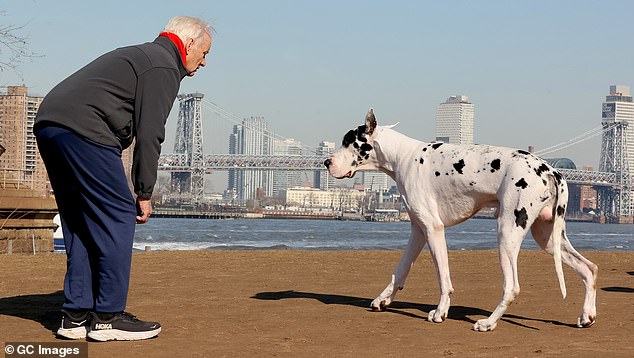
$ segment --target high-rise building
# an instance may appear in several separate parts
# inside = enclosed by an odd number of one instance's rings
[[[308,171],[288,170],[278,170],[274,172],[273,183],[273,195],[277,196],[280,192],[289,188],[295,187],[310,186],[311,184],[312,178],[308,178]],[[302,144],[294,139],[287,139],[283,140],[273,140],[274,146],[273,155],[277,155],[289,157],[300,157],[303,155]]]
[[[436,140],[447,143],[458,144],[473,144],[474,107],[474,105],[468,101],[468,97],[461,95],[449,97],[445,102],[440,104],[437,108],[436,119]]]
[[[234,125],[232,132],[229,137],[229,154],[241,154],[243,146],[242,143],[243,136],[242,135],[243,129],[243,125]],[[233,194],[237,196],[239,185],[238,180],[240,171],[237,169],[228,169],[228,183],[227,188],[229,192],[233,192]]]
[[[378,171],[362,171],[361,174],[362,174],[361,179],[364,186],[365,190],[373,192],[382,192],[390,190],[391,179],[388,175],[382,172]]]
[[[315,171],[314,178],[314,187],[324,190],[329,190],[334,188],[336,179],[329,174],[327,170],[321,170]],[[335,142],[322,141],[319,145],[316,151],[316,155],[321,156],[326,160],[335,150]]]
[[[33,131],[33,126],[36,114],[43,99],[42,97],[28,95],[28,88],[24,86],[8,86],[5,94],[0,92],[0,144],[5,148],[5,152],[0,158],[0,181],[4,184],[10,183],[18,187],[29,187],[36,191],[41,192],[43,196],[48,196],[50,189],[45,168],[40,156]]]
[[[263,117],[252,117],[243,119],[241,125],[235,125],[229,140],[229,154],[271,155],[273,150],[273,133],[269,130],[266,122]],[[273,196],[273,176],[271,170],[250,169],[237,169],[229,171],[229,178],[228,189],[236,192],[240,200],[244,200],[259,199],[259,196]]]

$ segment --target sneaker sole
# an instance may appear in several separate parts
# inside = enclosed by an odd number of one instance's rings
[[[126,331],[115,329],[110,329],[94,331],[90,331],[87,335],[88,338],[98,341],[103,341],[120,340],[124,341],[135,340],[142,340],[152,338],[156,336],[161,332],[161,328],[152,331],[134,332]]]
[[[87,330],[86,327],[82,326],[83,327],[71,328],[69,329],[59,328],[57,332],[56,333],[57,335],[68,339],[81,339],[86,338],[87,334]]]

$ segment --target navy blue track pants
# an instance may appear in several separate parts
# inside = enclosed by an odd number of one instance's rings
[[[40,153],[45,164],[54,193],[60,215],[67,255],[67,271],[64,282],[65,308],[76,309],[86,309],[98,312],[119,312],[125,309],[129,285],[132,247],[135,230],[135,222],[136,210],[134,201],[128,185],[121,159],[121,149],[99,144],[83,138],[68,130],[57,126],[46,126],[37,129],[35,133]]]

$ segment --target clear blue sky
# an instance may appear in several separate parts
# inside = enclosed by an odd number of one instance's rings
[[[27,36],[31,50],[44,56],[21,64],[22,78],[9,71],[0,72],[0,86],[25,83],[34,94],[44,95],[58,82],[99,55],[114,48],[153,40],[170,16],[191,14],[211,21],[218,32],[206,68],[182,82],[181,92],[199,91],[226,110],[240,117],[264,116],[276,133],[314,146],[323,139],[339,143],[344,132],[361,123],[369,106],[374,106],[380,124],[400,123],[397,129],[425,142],[434,140],[436,106],[452,95],[467,95],[475,105],[475,142],[521,148],[534,144],[538,150],[564,141],[601,124],[601,104],[611,84],[634,86],[634,2],[630,1],[409,1],[276,1],[89,1],[2,0],[0,24],[25,25],[18,34]],[[209,111],[205,111],[205,146],[216,152],[227,152],[226,141],[231,124]],[[552,155],[572,158],[576,164],[598,166],[600,143],[600,137]],[[171,152],[176,119],[172,116],[164,152]]]

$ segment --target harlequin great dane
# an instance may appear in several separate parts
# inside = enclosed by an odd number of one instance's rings
[[[563,297],[567,295],[562,268],[562,261],[574,269],[581,277],[585,285],[585,302],[576,326],[589,328],[596,320],[596,283],[598,267],[576,251],[566,237],[564,217],[568,197],[567,184],[560,174],[546,162],[526,151],[482,145],[455,145],[444,143],[423,143],[394,131],[391,126],[378,126],[374,113],[370,108],[364,124],[350,131],[343,138],[342,147],[323,163],[335,178],[352,178],[357,170],[376,169],[383,171],[395,180],[411,220],[411,237],[387,287],[371,304],[372,309],[381,311],[393,302],[398,290],[402,289],[411,267],[424,246],[428,244],[435,266],[440,288],[440,301],[436,309],[429,312],[428,321],[441,323],[447,316],[450,304],[450,296],[454,290],[451,283],[445,237],[445,228],[463,222],[485,207],[496,208],[499,255],[503,278],[503,294],[499,304],[490,316],[475,323],[473,329],[477,331],[489,331],[495,329],[498,320],[521,291],[518,279],[517,261],[522,240],[530,229],[533,237],[539,246],[554,256],[555,268]]]

